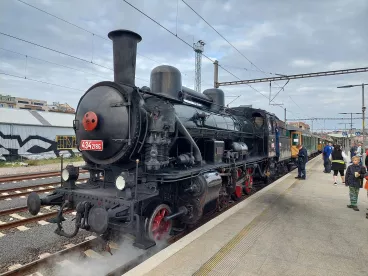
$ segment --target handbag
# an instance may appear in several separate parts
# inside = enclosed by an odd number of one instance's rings
[[[368,182],[366,177],[365,186],[364,184],[364,189],[368,190]]]

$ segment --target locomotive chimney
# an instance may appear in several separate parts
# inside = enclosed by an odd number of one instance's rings
[[[118,83],[135,86],[135,73],[136,65],[137,45],[142,39],[142,37],[136,33],[128,30],[116,30],[109,33],[108,36],[113,42],[113,48],[114,70],[114,81]]]

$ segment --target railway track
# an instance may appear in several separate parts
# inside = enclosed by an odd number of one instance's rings
[[[22,231],[26,230],[27,226],[30,224],[37,223],[41,225],[45,225],[49,223],[44,220],[56,217],[58,211],[53,211],[50,209],[42,209],[45,210],[49,210],[44,213],[42,212],[35,216],[30,216],[28,213],[28,209],[25,205],[21,207],[15,208],[0,211],[0,218],[5,216],[9,216],[12,221],[5,222],[0,220],[0,230],[2,233],[6,230],[18,227],[21,227]],[[68,214],[73,213],[73,210],[66,210],[63,214]],[[29,217],[24,216],[20,215],[24,212],[25,214],[26,212]],[[6,234],[1,234],[4,235]]]
[[[101,253],[94,250],[101,245],[95,238],[90,237],[88,240],[61,250],[53,254],[47,255],[41,255],[39,259],[24,265],[14,265],[9,268],[10,270],[0,275],[1,276],[35,275],[42,276],[48,275],[49,271],[45,273],[44,271],[45,263],[49,266],[51,262],[55,266],[59,265],[63,266],[67,265],[80,265],[75,263],[73,264],[67,258],[72,254],[78,253],[80,258],[108,258],[110,254],[103,256]],[[170,237],[169,238],[164,246],[156,247],[158,246],[149,249],[140,255],[127,262],[123,265],[107,272],[106,275],[111,276],[120,275],[126,272],[164,248],[177,241],[181,238],[188,234],[217,216],[249,197],[249,195],[245,195],[241,199],[230,204],[220,212],[212,213],[205,216],[201,222],[194,226],[176,234]],[[57,212],[54,212],[34,217],[14,223],[13,225],[19,225],[15,223],[27,222],[30,223],[42,218],[45,216],[50,215],[50,217],[54,217]],[[18,207],[16,211],[22,211],[27,210],[27,207]],[[116,251],[120,248],[115,244],[110,248]],[[11,213],[11,210],[0,212],[0,216],[3,214],[7,214]],[[266,185],[261,185],[259,190],[260,190]],[[0,231],[2,228],[0,224]]]
[[[94,262],[98,259],[102,259],[104,263],[108,262],[110,255],[105,251],[98,252],[93,250],[101,244],[97,238],[92,236],[87,240],[75,245],[70,245],[69,247],[52,254],[40,255],[39,259],[24,265],[20,265],[20,264],[9,267],[9,271],[0,274],[0,276],[35,275],[41,276],[50,275],[50,271],[44,272],[46,267],[50,268],[50,267],[58,265],[64,265],[68,262],[70,266],[81,267],[80,263],[74,263],[68,260],[69,256],[76,253],[83,258],[92,258]],[[155,246],[147,250],[143,253],[132,259],[126,262],[122,265],[116,268],[110,267],[110,270],[103,275],[110,276],[121,275],[155,254],[159,251],[173,243],[219,215],[228,210],[249,197],[251,195],[244,195],[242,198],[229,204],[226,208],[222,209],[221,212],[215,212],[207,215],[201,222],[194,226],[170,237],[165,245],[160,247]],[[251,194],[253,194],[261,190],[269,184],[258,184],[257,189]],[[113,252],[119,250],[119,246],[115,244],[111,247]],[[24,207],[14,208],[13,210],[22,211],[26,209],[25,205]],[[7,210],[0,212],[0,216],[3,214],[9,214],[11,210]],[[55,216],[56,212],[55,212],[47,214]],[[42,216],[36,216],[37,219]],[[279,178],[273,180],[275,181]]]
[[[11,175],[3,176],[0,177],[0,183],[12,182],[17,181],[21,181],[26,180],[43,178],[50,177],[56,177],[60,176],[60,171],[54,171],[50,172],[44,172],[38,173],[24,174],[18,175],[20,174],[15,175]],[[85,173],[89,171],[84,170],[80,170],[80,173]]]
[[[29,194],[33,192],[40,193],[46,193],[52,191],[56,188],[56,186],[60,185],[60,181],[56,182],[40,184],[37,184],[29,186],[18,187],[14,187],[5,189],[0,189],[0,200],[17,197],[24,197]],[[77,179],[79,180],[76,183],[77,185],[87,181],[88,178]],[[37,189],[39,190],[34,190]]]

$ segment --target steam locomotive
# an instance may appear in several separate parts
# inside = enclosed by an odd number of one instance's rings
[[[51,194],[41,198],[35,193],[30,194],[27,200],[28,211],[33,215],[37,215],[42,205],[61,206],[55,222],[57,226],[56,234],[67,237],[74,237],[80,229],[85,229],[107,239],[111,232],[132,233],[135,237],[135,246],[146,249],[154,245],[156,241],[168,236],[174,224],[189,225],[197,223],[206,212],[226,207],[229,202],[252,192],[254,177],[267,182],[274,177],[289,170],[292,163],[290,133],[283,122],[274,115],[264,110],[243,106],[232,108],[225,107],[223,90],[213,88],[200,93],[182,86],[181,72],[176,68],[166,65],[156,67],[151,71],[150,87],[135,87],[135,77],[137,44],[142,40],[141,36],[129,30],[117,30],[109,33],[108,37],[113,41],[114,81],[105,81],[92,85],[80,99],[73,124],[79,149],[86,163],[81,168],[69,165],[62,171],[62,185]],[[62,224],[64,219],[63,214],[68,209],[76,209],[74,232],[66,233]],[[88,170],[90,175],[88,183],[76,185],[80,169]]]

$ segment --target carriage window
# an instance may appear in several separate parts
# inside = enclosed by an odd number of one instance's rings
[[[293,133],[292,136],[292,145],[295,146],[299,144],[299,135],[297,133]]]

